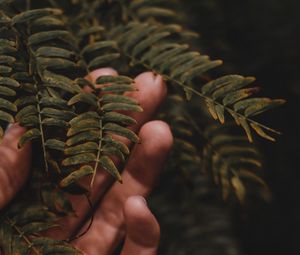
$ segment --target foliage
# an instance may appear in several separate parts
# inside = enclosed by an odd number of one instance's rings
[[[225,200],[232,191],[241,202],[245,201],[246,188],[243,179],[257,183],[266,191],[266,185],[256,173],[262,167],[260,157],[255,146],[249,143],[244,135],[229,132],[233,125],[211,127],[212,117],[224,124],[229,116],[244,129],[249,141],[253,142],[253,131],[262,137],[274,141],[273,134],[279,133],[252,118],[282,103],[284,100],[252,97],[259,89],[250,86],[255,78],[236,75],[226,75],[214,78],[208,76],[207,72],[221,65],[222,61],[212,59],[190,46],[196,34],[181,27],[175,7],[178,1],[162,1],[136,0],[132,1],[98,0],[30,1],[0,0],[0,106],[1,134],[8,123],[18,122],[28,130],[19,141],[19,147],[32,140],[36,153],[35,170],[26,190],[25,199],[33,193],[40,194],[25,204],[22,197],[16,198],[1,214],[0,232],[4,254],[78,254],[68,243],[41,237],[40,232],[55,226],[55,222],[59,216],[72,213],[72,207],[65,197],[65,193],[87,195],[89,190],[78,183],[83,176],[91,176],[90,189],[99,168],[104,169],[121,182],[121,176],[112,159],[116,157],[123,162],[130,153],[129,148],[114,135],[122,136],[136,143],[139,139],[128,127],[136,122],[122,111],[143,111],[137,102],[122,93],[135,90],[133,75],[143,70],[150,70],[161,75],[169,85],[169,96],[160,116],[170,124],[175,136],[175,144],[168,169],[180,164],[180,175],[174,169],[169,175],[186,177],[189,183],[211,175],[201,173],[200,168],[210,169],[215,182],[221,186]],[[110,65],[121,72],[121,76],[100,76],[94,85],[86,76],[90,71]],[[92,93],[86,93],[87,86]]]

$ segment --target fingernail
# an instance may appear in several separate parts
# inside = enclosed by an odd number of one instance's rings
[[[142,202],[143,200],[143,202],[147,207],[148,205],[146,199],[142,196],[139,196],[139,198]]]
[[[155,75],[154,82],[156,85],[161,84],[163,83],[163,79],[161,75]]]
[[[11,123],[7,125],[5,132],[6,133],[15,125]]]
[[[118,74],[113,68],[107,67],[106,68],[102,68],[98,69],[95,70],[90,73],[89,74],[89,75],[92,79],[94,81],[98,78],[102,76],[117,76]]]

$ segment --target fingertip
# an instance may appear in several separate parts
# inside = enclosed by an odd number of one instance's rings
[[[167,92],[167,87],[161,75],[157,75],[152,72],[145,72],[140,74],[135,78],[135,79],[138,89],[140,89],[140,87],[148,88],[152,90],[156,93],[159,98],[163,98],[166,96]]]
[[[141,196],[130,196],[126,201],[124,207],[124,211],[125,221],[127,233],[127,238],[133,243],[139,246],[151,248],[156,247],[158,244],[160,236],[160,227],[155,217],[149,209],[147,205],[146,200]]]
[[[150,121],[148,122],[141,128],[139,136],[140,136],[141,142],[143,145],[143,140],[147,141],[146,146],[147,151],[151,154],[152,152],[167,153],[169,152],[173,144],[173,136],[171,130],[169,126],[166,122],[158,120],[153,120],[155,121]]]
[[[7,128],[4,135],[1,145],[3,145],[11,147],[17,147],[15,146],[22,135],[26,132],[26,128],[23,127],[16,123],[12,124],[10,124]]]
[[[104,68],[97,69],[89,73],[88,78],[91,82],[95,82],[100,76],[116,76],[118,75],[117,71],[112,68],[108,67]]]

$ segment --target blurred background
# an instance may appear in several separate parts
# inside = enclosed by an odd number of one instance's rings
[[[248,211],[244,218],[236,219],[236,232],[240,239],[242,254],[300,254],[299,240],[300,236],[300,189],[299,160],[300,152],[299,148],[300,136],[299,106],[300,92],[300,2],[296,0],[253,0],[249,1],[227,0],[203,0],[199,1],[187,1],[186,6],[191,14],[190,27],[201,34],[200,43],[205,52],[213,58],[219,58],[224,60],[224,73],[238,73],[248,76],[256,76],[258,84],[262,87],[262,93],[271,97],[287,99],[287,104],[283,107],[265,115],[265,122],[283,132],[283,134],[275,144],[260,140],[260,145],[265,156],[266,166],[266,179],[273,193],[273,200],[271,204],[258,207]]]
[[[163,229],[169,229],[163,236],[163,241],[169,242],[168,248],[161,247],[161,254],[221,254],[263,255],[270,254],[300,254],[299,240],[300,236],[300,188],[299,161],[300,123],[299,119],[300,81],[299,73],[300,63],[300,1],[294,0],[253,0],[249,1],[227,0],[186,0],[183,5],[187,8],[189,28],[201,34],[200,41],[202,52],[209,55],[214,59],[223,59],[224,63],[222,72],[257,77],[257,83],[262,89],[260,94],[275,98],[283,98],[288,101],[286,105],[264,115],[263,123],[282,131],[283,135],[278,138],[275,144],[262,139],[257,141],[265,157],[266,180],[273,194],[273,200],[269,203],[257,203],[248,207],[234,206],[233,210],[227,208],[222,201],[210,206],[211,199],[207,196],[202,202],[208,205],[207,209],[197,208],[197,199],[193,207],[193,214],[184,210],[186,206],[176,202],[176,194],[172,193],[165,200],[172,201],[181,222],[169,219],[162,223]],[[193,217],[198,219],[207,229],[192,229]],[[222,225],[219,229],[219,235],[210,230],[217,224]],[[186,221],[189,227],[180,226]],[[162,209],[156,213],[161,214]],[[178,190],[178,195],[183,194]],[[215,234],[215,239],[210,243]],[[178,241],[180,245],[174,245]]]

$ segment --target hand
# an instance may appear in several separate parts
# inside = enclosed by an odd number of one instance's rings
[[[166,87],[161,77],[149,72],[139,75],[136,79],[136,84],[138,91],[126,94],[138,100],[144,110],[144,113],[131,113],[130,115],[137,120],[138,124],[130,128],[134,131],[139,133],[141,143],[135,146],[122,174],[123,184],[114,183],[111,177],[103,170],[98,171],[91,195],[91,199],[94,206],[98,205],[98,201],[102,200],[95,211],[94,220],[89,232],[73,243],[87,255],[102,254],[111,254],[119,243],[126,237],[121,255],[152,255],[156,254],[159,238],[159,225],[147,206],[142,196],[147,196],[153,188],[161,170],[164,161],[172,145],[172,137],[169,127],[162,121],[149,121],[166,95]],[[0,187],[6,187],[0,191],[0,206],[4,206],[13,196],[27,178],[30,162],[30,144],[26,145],[22,150],[17,150],[17,142],[24,129],[14,124],[6,133],[0,148]],[[66,218],[60,222],[63,230],[51,230],[48,235],[60,239],[66,239],[76,231],[89,211],[89,206],[84,198],[76,196],[69,196],[79,217]],[[107,67],[93,72],[89,75],[93,82],[100,75],[118,75],[115,71]],[[4,161],[5,158],[11,158],[11,161]],[[14,186],[10,185],[14,179]],[[18,172],[22,170],[22,176]],[[123,141],[129,145],[128,141]]]

